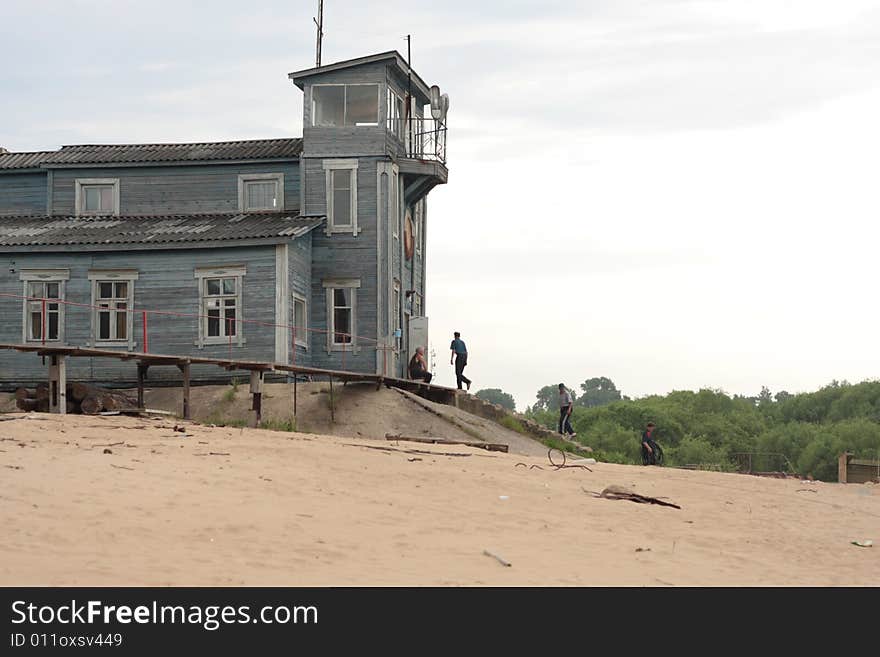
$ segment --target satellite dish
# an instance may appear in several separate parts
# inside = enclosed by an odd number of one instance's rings
[[[439,119],[441,123],[445,123],[450,103],[448,94],[443,93],[440,99],[440,115]],[[433,110],[432,115],[433,117]]]

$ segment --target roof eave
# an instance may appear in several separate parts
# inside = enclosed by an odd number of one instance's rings
[[[426,97],[430,97],[430,87],[414,70],[410,69],[402,55],[397,50],[391,50],[383,53],[352,59],[294,72],[288,74],[289,79],[300,89],[304,89],[304,80],[313,76],[362,65],[389,60],[393,60],[404,75],[412,72],[412,80]]]

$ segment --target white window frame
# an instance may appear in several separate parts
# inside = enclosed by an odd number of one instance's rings
[[[198,282],[198,307],[199,311],[197,347],[201,349],[206,346],[230,344],[229,335],[213,336],[208,336],[206,305],[207,279],[222,278],[235,278],[236,314],[236,333],[231,342],[235,346],[243,346],[246,342],[244,336],[245,322],[241,321],[244,317],[243,298],[243,280],[247,273],[245,265],[234,265],[232,266],[210,267],[199,267],[194,270],[194,277]],[[221,314],[221,330],[225,331]]]
[[[422,302],[422,296],[419,292],[414,292],[411,296],[411,315],[414,317],[423,317]]]
[[[357,291],[361,286],[361,280],[357,278],[340,278],[338,279],[324,279],[322,283],[325,290],[326,320],[327,330],[326,349],[328,354],[334,351],[349,351],[356,354],[359,350],[357,334]],[[338,289],[349,289],[351,293],[351,343],[335,343],[334,301],[334,291]]]
[[[297,329],[295,336],[295,345],[308,349],[309,342],[308,321],[308,302],[306,297],[297,293],[292,294],[293,300],[292,313],[293,324]],[[296,325],[296,303],[302,303],[303,307],[303,326]]]
[[[400,239],[401,217],[399,198],[399,182],[400,178],[399,173],[399,169],[396,165],[392,165],[392,174],[389,181],[390,188],[389,197],[389,211],[393,217],[392,226],[392,234],[394,239]]]
[[[119,216],[120,212],[120,190],[118,178],[84,178],[75,180],[75,216],[89,217]],[[113,198],[114,206],[112,212],[86,212],[84,208],[83,195],[85,187],[97,185],[106,186],[113,186]]]
[[[59,283],[58,314],[58,337],[54,339],[46,338],[46,342],[64,344],[65,340],[65,284],[69,279],[69,269],[25,269],[20,271],[20,280],[23,284],[23,311],[22,344],[42,342],[42,337],[37,339],[31,337],[30,326],[30,314],[28,296],[30,283]],[[46,320],[47,332],[48,330],[48,320]]]
[[[392,337],[402,342],[401,306],[402,302],[401,297],[401,285],[399,280],[395,278],[392,285],[392,293],[391,297],[392,315],[391,321],[392,333]],[[401,330],[400,338],[395,335],[398,330]]]
[[[358,161],[354,159],[335,159],[333,160],[324,160],[322,164],[325,172],[325,187],[327,219],[325,229],[325,234],[330,235],[334,233],[352,233],[353,237],[359,234],[358,221],[357,193],[358,169]],[[341,170],[347,170],[351,173],[350,188],[351,220],[349,224],[336,224],[334,218],[333,197],[334,199],[332,173]]]
[[[118,347],[124,347],[131,351],[135,348],[134,331],[134,320],[135,282],[139,277],[138,270],[116,270],[88,270],[88,277],[91,289],[91,327],[90,342],[92,346],[97,348]],[[98,283],[111,283],[126,282],[128,291],[126,314],[126,338],[119,340],[101,340],[98,336],[99,323],[98,294]]]
[[[420,257],[422,254],[422,248],[421,244],[422,240],[422,227],[424,219],[424,198],[416,203],[414,214],[414,232],[415,254]]]
[[[338,83],[312,84],[309,91],[310,97],[311,127],[336,129],[337,128],[352,128],[375,127],[379,126],[381,122],[381,111],[382,105],[381,101],[382,89],[382,85],[378,83],[366,82],[362,83]],[[353,124],[347,123],[347,101],[348,87],[354,86],[377,86],[377,91],[376,122]],[[314,89],[317,87],[344,87],[343,100],[343,122],[341,126],[333,126],[316,124],[316,103],[314,97]]]
[[[387,86],[386,103],[386,129],[403,142],[405,132],[404,121],[405,100],[397,92],[391,85]],[[398,107],[398,100],[400,106]]]
[[[238,177],[238,203],[239,211],[244,212],[282,212],[285,206],[284,201],[284,173],[266,173],[240,174]],[[277,207],[273,209],[253,209],[247,207],[247,184],[253,182],[266,182],[269,181],[274,181],[276,185],[276,191]]]

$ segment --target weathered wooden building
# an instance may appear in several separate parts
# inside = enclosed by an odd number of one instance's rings
[[[84,346],[155,353],[226,357],[399,375],[417,345],[427,346],[425,275],[428,192],[447,180],[445,113],[448,101],[419,77],[395,51],[291,73],[289,77],[303,93],[303,137],[212,143],[66,146],[51,152],[0,152],[0,342]],[[114,359],[80,359],[69,363],[67,378],[103,382],[130,381],[132,367]],[[45,378],[45,367],[34,354],[1,351],[0,385],[8,387]],[[193,378],[218,378],[218,369],[193,369]]]

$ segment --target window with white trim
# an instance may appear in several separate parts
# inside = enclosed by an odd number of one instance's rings
[[[399,171],[393,166],[390,182],[389,203],[389,212],[391,212],[393,236],[395,239],[399,239],[401,228],[401,214],[399,210]]]
[[[311,85],[312,102],[311,109],[313,127],[344,127],[379,126],[379,84],[359,84]]]
[[[416,255],[421,257],[422,249],[422,235],[424,216],[424,198],[416,203],[414,217],[414,235],[413,235],[415,246]]]
[[[308,327],[307,304],[306,298],[295,293],[293,296],[293,302],[295,334],[294,336],[296,345],[308,347]]]
[[[43,342],[45,333],[45,341],[61,342],[64,338],[64,303],[65,283],[69,278],[69,270],[23,270],[19,276],[24,286],[23,329],[23,342]]]
[[[111,216],[119,214],[119,180],[107,178],[93,179],[75,179],[75,212],[77,216]]]
[[[195,276],[199,282],[199,306],[200,310],[198,346],[217,344],[243,344],[242,303],[243,277],[245,273],[244,267],[222,267],[218,268],[200,268],[195,270]]]
[[[139,273],[131,270],[92,270],[88,274],[92,289],[92,334],[93,344],[97,346],[126,346],[133,349],[133,319],[134,285]]]
[[[357,173],[358,165],[357,160],[324,160],[323,165],[326,177],[327,221],[326,234],[336,232],[350,232],[357,236]]]
[[[239,175],[238,179],[239,191],[239,210],[243,212],[256,212],[281,211],[284,207],[283,173],[269,173],[267,174],[253,174]]]
[[[397,335],[397,331],[401,329],[401,324],[400,320],[401,312],[400,283],[396,278],[393,282],[392,309],[393,316],[392,323],[395,337]]]
[[[404,115],[403,117],[404,101],[390,86],[387,91],[387,109],[386,113],[387,117],[386,126],[388,130],[402,140],[404,132]]]
[[[327,341],[327,350],[350,350],[357,353],[357,291],[361,284],[360,279],[324,279],[323,284],[326,295],[327,321],[328,330]]]

